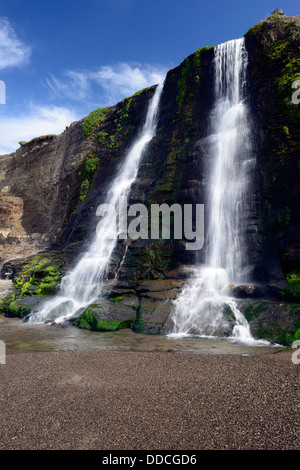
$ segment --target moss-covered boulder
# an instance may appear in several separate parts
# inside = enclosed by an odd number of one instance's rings
[[[77,319],[73,320],[73,325],[78,327],[82,329],[86,329],[94,331],[105,332],[112,331],[116,331],[127,328],[131,328],[132,324],[134,320],[135,314],[133,309],[129,312],[131,316],[125,315],[123,311],[123,317],[129,316],[128,318],[121,320],[118,315],[108,311],[104,311],[104,306],[100,304],[93,304],[86,308],[84,311]]]
[[[49,256],[37,255],[32,258],[23,266],[21,272],[13,279],[13,287],[21,296],[34,295],[42,295],[49,296],[54,294],[57,286],[60,282],[64,274],[61,266],[62,264],[60,258],[53,258]]]
[[[4,313],[6,316],[22,318],[31,312],[31,310],[48,297],[54,295],[59,284],[64,274],[65,266],[65,260],[61,254],[53,253],[42,253],[23,260],[16,260],[6,263],[2,270],[6,272],[9,268],[13,275],[13,280],[12,287],[0,300],[0,312]]]
[[[16,295],[11,293],[11,291],[10,291],[0,298],[0,314],[8,314],[10,305],[11,304],[16,301]]]
[[[28,315],[32,310],[40,305],[45,301],[44,297],[36,296],[32,297],[22,298],[18,298],[10,303],[7,307],[4,312],[6,317],[17,317],[22,319]]]
[[[173,307],[173,301],[179,294],[184,284],[184,280],[180,279],[168,278],[170,279],[152,280],[148,280],[142,281],[137,285],[136,290],[139,300],[139,307],[137,311],[136,319],[133,325],[133,330],[136,332],[148,334],[165,334],[169,332],[172,327],[171,314]]]
[[[287,346],[292,344],[293,341],[300,339],[300,303],[290,303],[282,301],[257,300],[255,301],[247,300],[249,301],[241,301],[238,305],[249,323],[253,336],[259,339],[265,339],[271,342]]]

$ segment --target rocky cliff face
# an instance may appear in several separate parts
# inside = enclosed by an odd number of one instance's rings
[[[55,246],[61,249],[75,241],[78,245],[87,238],[89,231],[88,223],[93,211],[93,207],[105,192],[105,188],[113,176],[119,161],[136,133],[143,119],[147,102],[153,91],[149,90],[144,93],[105,110],[105,121],[102,126],[101,131],[108,141],[107,145],[100,141],[97,120],[93,127],[93,117],[73,123],[60,135],[52,135],[42,136],[25,143],[14,153],[0,157],[0,212],[1,228],[0,265],[9,259],[23,258],[43,250],[47,250]],[[124,107],[128,106],[128,101],[132,101],[130,117],[126,117],[126,130],[118,129],[118,136],[112,140],[116,131],[116,118],[124,119]],[[88,133],[98,130],[92,137]]]
[[[22,145],[15,153],[0,157],[1,174],[0,191],[1,245],[1,264],[8,259],[23,258],[49,247],[54,243],[62,229],[73,195],[73,183],[76,179],[78,171],[91,147],[91,142],[82,140],[82,122],[74,123],[59,136],[42,136]]]
[[[282,276],[299,268],[299,194],[300,114],[300,107],[292,102],[293,82],[300,79],[300,16],[290,18],[280,14],[273,14],[270,18],[250,29],[246,35],[246,42],[249,55],[249,98],[254,124],[254,133],[257,153],[256,182],[253,193],[253,203],[256,207],[256,227],[257,235],[254,248],[255,277],[267,281],[282,281]]]
[[[25,282],[29,283],[29,292],[39,294],[43,291],[38,281],[49,275],[49,265],[65,272],[89,242],[96,226],[95,209],[105,199],[106,190],[126,152],[144,121],[148,101],[153,94],[155,86],[142,91],[110,108],[94,111],[86,118],[72,125],[59,136],[44,136],[23,145],[13,154],[0,157],[0,220],[2,277],[9,271],[25,296]],[[246,35],[246,47],[249,55],[248,74],[248,103],[251,110],[257,164],[252,176],[247,223],[247,240],[253,283],[262,282],[265,288],[256,290],[258,296],[267,295],[285,296],[286,300],[299,301],[299,184],[297,178],[299,171],[299,107],[291,102],[292,82],[300,78],[299,69],[300,17],[289,18],[277,12],[265,21],[250,29]],[[182,64],[168,72],[161,101],[156,135],[143,156],[137,179],[132,188],[129,203],[141,202],[149,207],[152,203],[206,204],[206,188],[208,163],[207,130],[214,97],[213,82],[213,68],[214,48],[208,47],[199,50],[184,60]],[[119,241],[112,260],[105,301],[90,308],[77,322],[79,326],[101,329],[105,321],[117,321],[120,325],[129,320],[136,331],[155,333],[165,332],[169,329],[172,300],[177,296],[188,277],[192,275],[192,267],[203,260],[205,247],[198,252],[185,250],[186,240],[174,240],[133,240]],[[235,290],[242,297],[253,297],[253,290],[239,288]],[[300,311],[293,307],[294,329]],[[245,304],[248,314],[258,307]],[[285,330],[281,322],[278,331]],[[3,310],[9,314],[7,303]]]

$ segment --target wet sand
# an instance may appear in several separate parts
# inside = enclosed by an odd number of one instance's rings
[[[176,352],[78,351],[59,351],[7,354],[6,364],[0,364],[0,449],[45,449],[150,450],[181,450],[266,449],[271,450],[299,449],[299,379],[300,365],[292,364],[292,351],[250,356],[218,354],[195,354]]]
[[[0,340],[4,341],[8,353],[39,352],[53,351],[80,350],[122,351],[131,352],[185,352],[199,354],[234,354],[243,355],[268,354],[283,350],[282,346],[262,343],[256,344],[241,343],[224,338],[184,337],[157,335],[147,335],[139,333],[135,333],[130,329],[126,329],[115,332],[93,332],[75,327],[67,323],[60,325],[30,324],[15,318],[7,318],[0,315]]]

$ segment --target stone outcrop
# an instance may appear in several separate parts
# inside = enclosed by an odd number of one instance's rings
[[[1,239],[0,252],[0,264],[9,259],[23,258],[49,247],[56,241],[60,234],[69,210],[73,195],[73,183],[76,178],[79,169],[92,146],[90,142],[82,139],[82,121],[74,123],[59,136],[42,136],[22,145],[15,153],[0,157],[0,221],[1,225],[0,234]]]

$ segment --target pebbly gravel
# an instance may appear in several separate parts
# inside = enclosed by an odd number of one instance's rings
[[[249,356],[148,352],[71,351],[12,354],[7,356],[5,365],[0,364],[0,450],[36,450],[40,449],[73,450],[221,450],[226,449],[263,450],[299,450],[299,379],[300,365],[293,364],[290,352]]]

